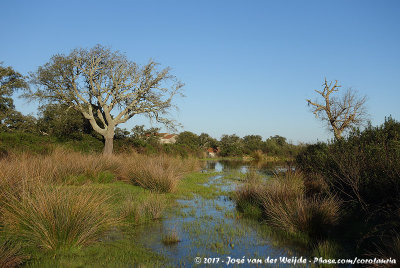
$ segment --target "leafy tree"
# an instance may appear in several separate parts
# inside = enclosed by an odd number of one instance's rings
[[[27,89],[28,85],[22,75],[14,70],[12,67],[3,67],[0,61],[0,130],[4,131],[8,131],[30,129],[34,126],[34,121],[33,117],[23,115],[19,112],[15,110],[14,102],[13,101],[12,96],[14,92],[20,89]]]
[[[204,149],[211,148],[217,149],[218,145],[218,141],[210,136],[209,134],[205,133],[201,133],[198,137],[198,142],[200,147]]]
[[[181,145],[183,145],[190,149],[194,151],[199,149],[199,140],[198,135],[189,131],[185,131],[181,133],[180,133],[177,138],[176,140],[176,144]]]
[[[160,128],[154,128],[154,127],[147,129],[146,130],[144,125],[136,125],[131,131],[131,137],[135,139],[140,139],[145,140],[152,137],[157,135],[158,132],[159,134]]]
[[[273,141],[279,146],[283,146],[287,145],[287,143],[286,138],[278,135],[274,135],[276,136],[271,136],[269,139]]]
[[[261,150],[263,145],[263,141],[261,136],[259,135],[248,135],[244,137],[243,138],[244,152],[248,154],[249,154],[256,151],[257,150]]]
[[[82,139],[82,134],[91,134],[93,131],[89,123],[78,110],[71,109],[65,104],[50,104],[39,107],[39,116],[37,124],[39,131],[43,134],[53,136],[60,138],[78,139]]]
[[[157,63],[151,60],[142,67],[131,61],[123,54],[117,51],[113,52],[108,48],[98,45],[90,49],[75,49],[68,55],[58,54],[53,56],[48,63],[42,66],[31,76],[36,87],[36,91],[30,92],[25,96],[45,101],[63,103],[80,112],[88,120],[95,131],[104,137],[105,143],[103,154],[112,154],[115,131],[116,126],[127,121],[137,114],[143,114],[170,127],[175,123],[164,116],[172,106],[172,101],[175,95],[179,93],[183,85],[170,72],[170,68],[159,69]]]
[[[241,138],[234,134],[232,135],[223,135],[221,138],[220,142],[221,152],[220,151],[221,156],[241,156],[243,153],[243,144]]]
[[[312,110],[316,117],[320,117],[321,121],[326,121],[333,132],[336,139],[341,139],[344,131],[360,125],[366,120],[366,111],[365,107],[366,97],[358,97],[355,92],[349,89],[346,93],[339,98],[331,97],[331,94],[338,91],[340,87],[336,79],[334,86],[331,81],[328,85],[326,78],[323,86],[323,90],[314,90],[323,97],[323,102],[317,101],[313,102],[309,99],[307,99],[308,105],[312,105]]]
[[[125,129],[118,128],[120,127],[116,127],[115,130],[115,139],[125,139],[129,137],[130,132],[124,128]]]

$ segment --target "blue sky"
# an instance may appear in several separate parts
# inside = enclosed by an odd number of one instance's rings
[[[400,1],[368,1],[364,0],[324,1],[168,1],[19,1],[0,2],[2,33],[0,39],[0,61],[24,74],[36,70],[38,66],[43,65],[56,53],[68,53],[75,47],[89,48],[99,43],[125,53],[129,59],[142,64],[153,58],[164,66],[171,66],[174,74],[185,84],[185,98],[177,99],[178,112],[173,112],[172,116],[183,125],[183,129],[197,133],[206,132],[217,138],[224,134],[258,134],[266,138],[273,135],[285,136],[292,142],[311,142],[333,138],[322,122],[315,119],[306,104],[305,98],[316,98],[314,89],[320,89],[325,76],[328,80],[337,79],[344,89],[351,87],[368,97],[367,107],[373,125],[381,124],[386,116],[392,115],[395,119],[400,120]],[[33,103],[28,104],[23,100],[17,100],[17,109],[25,113],[36,113],[37,106]],[[138,124],[150,125],[144,118],[134,118],[124,126],[129,129]]]

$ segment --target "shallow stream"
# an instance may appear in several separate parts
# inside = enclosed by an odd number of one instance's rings
[[[163,220],[144,226],[142,230],[138,227],[138,238],[141,243],[167,258],[171,266],[196,267],[204,266],[205,258],[209,258],[210,262],[214,262],[214,267],[225,267],[229,258],[245,260],[245,264],[236,265],[232,264],[228,267],[245,267],[270,266],[263,264],[266,258],[274,259],[284,257],[302,256],[301,250],[292,245],[278,239],[267,230],[267,226],[261,222],[244,218],[236,211],[235,203],[230,197],[237,186],[243,183],[234,174],[246,173],[249,168],[248,164],[241,162],[224,161],[216,162],[206,162],[206,168],[202,171],[210,173],[208,180],[204,185],[219,190],[215,198],[207,199],[197,195],[190,199],[181,199],[176,201],[176,206],[166,216]],[[161,238],[168,234],[174,234],[179,238],[180,242],[170,245],[164,245]],[[257,169],[267,179],[277,168],[272,166]],[[262,259],[263,265],[248,264],[246,259]],[[218,265],[215,259],[211,258],[219,258]],[[200,260],[201,264],[195,264]],[[286,267],[282,264],[278,267]]]

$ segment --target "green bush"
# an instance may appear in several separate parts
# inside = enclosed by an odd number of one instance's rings
[[[348,226],[342,226],[339,230],[359,230],[350,234],[358,245],[360,252],[364,253],[384,243],[388,239],[382,239],[386,234],[400,231],[400,185],[400,123],[390,117],[380,126],[374,127],[370,125],[363,131],[355,130],[342,140],[336,140],[326,144],[321,143],[307,146],[296,158],[297,167],[301,169],[309,180],[305,183],[307,192],[311,195],[318,195],[331,193],[343,201],[343,209],[346,213],[344,222]],[[365,237],[366,232],[370,235]]]

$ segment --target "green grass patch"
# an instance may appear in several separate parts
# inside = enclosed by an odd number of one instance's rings
[[[178,199],[190,199],[197,195],[202,197],[206,199],[211,199],[220,195],[220,192],[215,185],[205,185],[209,180],[209,178],[220,174],[222,174],[218,172],[206,173],[195,172],[187,175],[179,182],[178,188],[176,192],[172,196]]]
[[[121,240],[99,243],[86,248],[78,249],[72,249],[67,251],[59,252],[56,256],[52,255],[44,255],[38,256],[33,260],[27,263],[26,267],[48,268],[57,267],[137,267],[142,265],[145,267],[165,267],[168,260],[162,256],[153,252],[153,251],[137,243],[136,243],[134,235]]]

